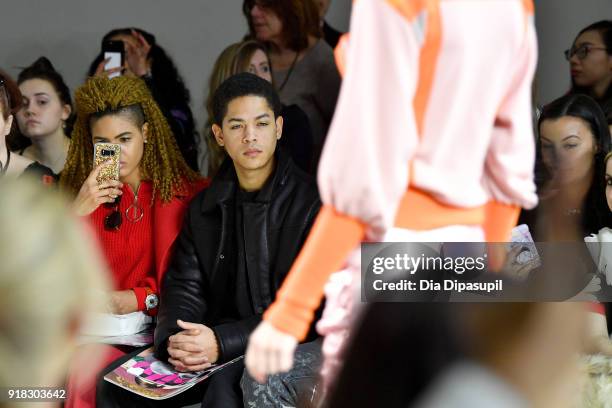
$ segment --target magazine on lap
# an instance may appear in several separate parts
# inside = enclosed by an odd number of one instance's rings
[[[244,357],[238,357],[224,364],[212,366],[206,370],[195,372],[179,372],[172,366],[155,358],[153,353],[154,349],[150,347],[106,375],[103,379],[129,391],[150,399],[161,400],[169,398],[184,392],[226,366]]]

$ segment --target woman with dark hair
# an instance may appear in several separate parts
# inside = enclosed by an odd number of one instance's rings
[[[16,115],[19,131],[13,139],[13,149],[19,151],[23,156],[38,162],[52,169],[54,173],[59,174],[64,167],[70,144],[70,135],[73,107],[69,89],[61,76],[46,57],[40,57],[34,63],[22,70],[18,77],[17,82],[22,95],[22,106]]]
[[[612,224],[608,224],[597,232],[584,238],[598,270],[608,286],[612,286],[612,269],[608,265],[612,259]],[[612,306],[609,302],[603,304],[606,310],[598,309],[599,313],[592,313],[589,321],[591,332],[590,340],[587,344],[593,354],[604,354],[612,357],[612,343],[610,340],[608,327],[610,327]],[[612,152],[609,152],[603,160],[603,165],[605,197],[608,214],[612,213],[612,159]]]
[[[209,92],[206,101],[206,108],[208,119],[205,127],[202,132],[206,139],[208,156],[199,160],[201,169],[208,168],[208,175],[213,177],[226,156],[225,152],[217,143],[211,129],[213,123],[212,102],[214,93],[220,84],[232,75],[244,72],[250,72],[269,82],[273,82],[269,60],[265,47],[259,42],[252,40],[248,40],[243,42],[232,44],[225,49],[218,57],[209,80]],[[278,145],[287,150],[294,162],[303,170],[307,172],[311,171],[313,148],[312,132],[308,118],[300,106],[294,105],[283,105],[281,113],[283,120],[283,135]]]
[[[243,11],[247,19],[250,31],[250,36],[265,44],[269,55],[274,82],[283,104],[287,105],[296,104],[307,114],[312,130],[314,146],[314,157],[318,158],[326,136],[336,104],[341,80],[335,64],[332,49],[321,37],[318,8],[313,0],[289,0],[285,1],[259,0],[244,0]]]
[[[583,93],[592,97],[601,105],[612,98],[612,20],[603,20],[592,24],[580,31],[573,43],[571,49],[565,51],[565,55],[570,64],[572,83],[571,93]]]
[[[17,177],[27,174],[41,179],[44,184],[53,184],[55,176],[49,168],[16,153],[11,152],[7,143],[7,137],[11,132],[13,124],[13,120],[17,111],[21,108],[22,101],[22,96],[16,83],[4,71],[0,70],[0,177],[9,176],[13,176]]]
[[[611,149],[611,137],[604,113],[593,98],[580,94],[568,94],[544,106],[538,122],[536,181],[540,203],[536,209],[521,213],[522,221],[528,224],[536,241],[572,241],[596,234],[612,220],[606,201],[604,178],[605,172],[605,160]],[[576,265],[566,265],[563,283],[572,288],[578,282],[582,288],[587,281],[587,291],[592,294],[598,292],[601,280],[595,272],[596,265],[590,261],[591,256],[586,247],[577,247]],[[586,346],[589,352],[612,355],[612,347],[606,334],[605,307],[599,303],[590,303]],[[580,271],[577,275],[567,274],[570,270]]]
[[[164,49],[157,44],[155,36],[148,32],[138,28],[118,28],[109,32],[102,38],[102,43],[108,40],[124,42],[125,52],[125,65],[121,70],[127,75],[134,75],[144,79],[152,94],[167,119],[184,159],[191,168],[197,171],[197,162],[196,131],[193,116],[189,106],[190,100],[190,95],[176,66]],[[91,64],[89,70],[89,76],[104,74],[104,60],[101,52]]]
[[[538,218],[531,229],[537,237],[541,232],[540,228],[545,228],[548,236],[563,238],[565,223],[548,223],[549,209],[572,219],[579,218],[579,224],[582,228],[582,237],[594,233],[607,224],[608,214],[604,192],[602,162],[611,147],[610,134],[604,114],[596,101],[585,95],[575,94],[564,96],[543,107],[538,124],[536,178],[541,204],[547,208],[547,212],[536,212]],[[564,208],[556,208],[551,202],[564,202]]]

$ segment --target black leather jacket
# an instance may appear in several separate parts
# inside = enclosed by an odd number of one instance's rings
[[[259,295],[246,299],[234,299],[235,303],[252,301],[252,310],[256,311],[254,315],[242,320],[228,319],[227,305],[233,295],[217,289],[226,287],[226,283],[236,272],[231,240],[234,229],[234,199],[238,183],[232,161],[227,159],[209,187],[194,198],[187,212],[183,229],[175,245],[174,257],[163,281],[157,326],[155,332],[155,347],[158,358],[167,360],[167,338],[181,330],[176,323],[177,319],[201,323],[213,329],[219,345],[219,362],[227,361],[245,352],[249,334],[261,320],[261,315],[274,299],[276,294],[306,238],[321,205],[315,180],[298,169],[287,155],[277,150],[275,171],[259,193],[255,201],[244,207],[245,230],[244,235],[247,244],[245,250],[249,282],[257,281]]]

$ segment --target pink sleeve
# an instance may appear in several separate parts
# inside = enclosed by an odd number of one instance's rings
[[[323,294],[323,286],[329,275],[341,266],[367,231],[372,239],[381,235],[392,225],[399,201],[408,184],[409,162],[418,141],[413,104],[418,74],[419,52],[418,33],[398,10],[385,1],[361,0],[354,3],[349,41],[343,41],[338,57],[344,76],[338,103],[326,142],[319,170],[319,187],[324,205],[301,252],[278,293],[276,300],[264,315],[264,319],[279,329],[300,339],[304,339]]]
[[[509,71],[508,87],[506,95],[499,109],[496,117],[491,141],[485,164],[485,175],[483,183],[493,200],[505,204],[518,205],[527,209],[533,208],[537,203],[537,199],[533,177],[533,171],[535,159],[535,141],[533,131],[532,92],[532,82],[537,60],[537,42],[531,14],[526,15],[527,20],[524,34],[518,44],[518,51],[516,57],[512,62],[513,66]]]
[[[413,106],[418,74],[420,44],[418,38],[418,30],[395,8],[386,1],[370,0],[361,0],[354,3],[349,40],[344,43],[342,63],[346,68],[338,102],[323,151],[318,173],[318,183],[323,203],[333,207],[337,212],[359,220],[370,227],[369,238],[379,237],[393,224],[400,198],[406,190],[409,179],[409,163],[418,141]]]

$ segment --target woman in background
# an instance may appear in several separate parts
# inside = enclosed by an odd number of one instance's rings
[[[226,155],[223,149],[218,145],[211,130],[212,122],[212,101],[214,92],[223,81],[235,74],[243,72],[250,72],[269,82],[273,82],[269,60],[264,46],[256,41],[248,40],[243,42],[233,44],[227,47],[219,56],[215,64],[209,80],[209,92],[206,102],[206,107],[208,118],[206,126],[202,133],[206,139],[208,155],[201,158],[200,169],[209,168],[208,174],[213,177]],[[298,105],[282,105],[281,115],[283,119],[283,135],[279,142],[280,147],[286,149],[296,164],[304,171],[309,172],[312,166],[313,144],[310,124],[306,115]]]
[[[50,61],[46,57],[41,57],[20,73],[17,80],[22,96],[23,105],[16,115],[20,132],[14,141],[20,152],[23,156],[49,167],[55,174],[59,174],[64,166],[70,144],[71,119],[73,110],[70,92],[62,77],[54,68]]]
[[[562,239],[564,235],[563,229],[566,223],[552,223],[547,220],[554,216],[549,211],[557,211],[563,216],[577,219],[583,236],[595,233],[607,225],[608,211],[605,201],[603,181],[604,177],[601,164],[611,147],[610,135],[605,116],[595,100],[585,95],[570,95],[562,97],[543,107],[538,124],[538,159],[536,165],[538,172],[538,193],[542,205],[548,208],[547,212],[535,212],[538,218],[531,225],[530,230],[534,231],[536,242],[542,228],[546,230],[545,234],[553,239]],[[564,204],[565,208],[557,208],[552,202],[557,199]]]
[[[265,44],[270,59],[274,83],[283,104],[287,105],[296,104],[305,112],[311,125],[314,145],[314,155],[313,170],[317,169],[318,159],[330,125],[338,97],[341,79],[335,63],[332,49],[321,37],[319,10],[314,0],[289,0],[280,2],[271,0],[244,0],[243,11],[247,19],[250,31],[250,36]]]
[[[7,138],[12,133],[14,118],[17,111],[21,108],[22,100],[22,96],[16,83],[4,71],[0,70],[0,178],[7,176],[18,177],[25,174],[29,174],[36,177],[44,184],[53,184],[55,180],[55,176],[50,169],[32,160],[10,151]]]
[[[123,74],[135,76],[143,79],[149,88],[157,104],[161,109],[167,120],[185,161],[192,169],[197,171],[197,154],[195,124],[190,106],[190,95],[174,62],[165,50],[158,44],[154,35],[144,30],[134,27],[113,29],[102,37],[102,43],[109,40],[124,42],[125,56],[124,67],[119,69]],[[89,76],[112,73],[116,70],[104,71],[104,60],[101,52],[91,64],[89,70]]]
[[[601,105],[612,99],[612,20],[603,20],[592,24],[580,31],[569,50],[565,50],[565,55],[570,64],[572,86],[571,93],[582,93],[591,96]]]

